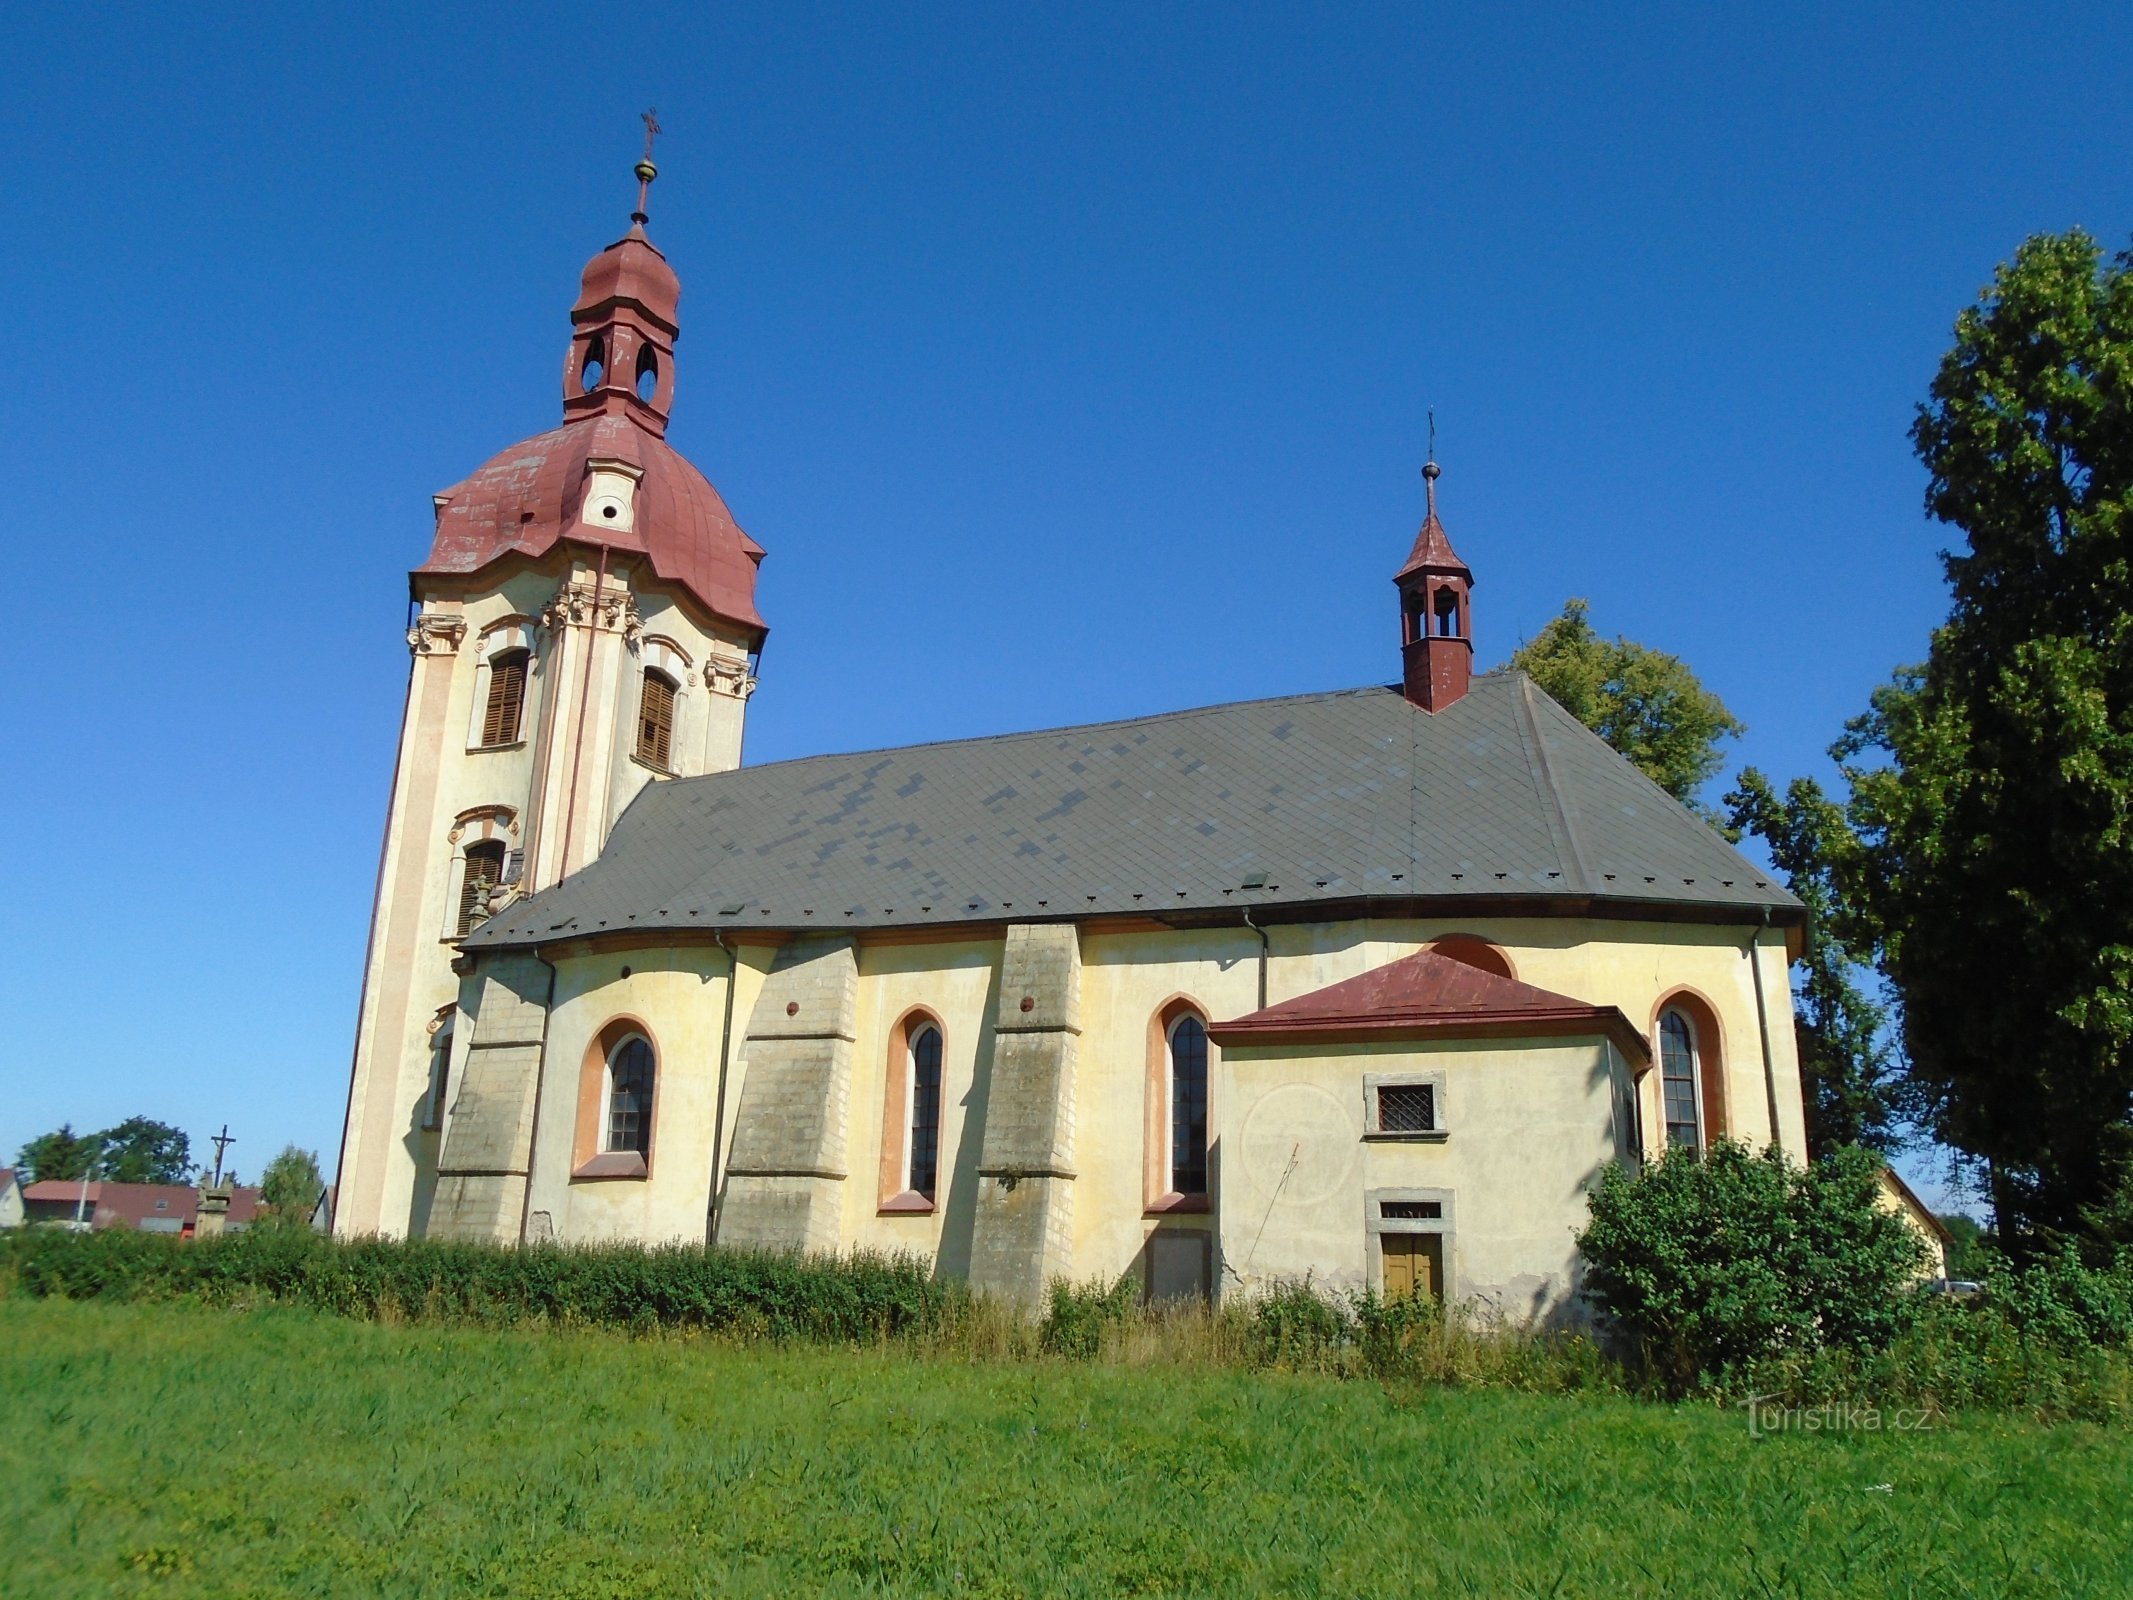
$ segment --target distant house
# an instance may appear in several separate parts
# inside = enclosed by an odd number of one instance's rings
[[[49,1180],[32,1183],[21,1191],[27,1221],[34,1224],[73,1224],[78,1216],[96,1230],[119,1227],[191,1237],[196,1227],[199,1191],[191,1186]],[[262,1193],[257,1187],[234,1188],[226,1225],[230,1232],[247,1227],[259,1213]]]
[[[1899,1216],[1914,1230],[1927,1253],[1927,1263],[1920,1276],[1928,1279],[1946,1277],[1948,1253],[1954,1242],[1952,1235],[1939,1218],[1891,1166],[1884,1166],[1881,1173],[1881,1192],[1878,1201],[1882,1208]]]
[[[25,1210],[20,1182],[16,1170],[12,1168],[0,1168],[0,1231],[22,1226],[25,1221]]]

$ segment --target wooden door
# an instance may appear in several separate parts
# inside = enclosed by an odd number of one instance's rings
[[[1442,1301],[1442,1234],[1392,1234],[1380,1235],[1382,1244],[1384,1295],[1387,1300],[1404,1299],[1418,1294]]]

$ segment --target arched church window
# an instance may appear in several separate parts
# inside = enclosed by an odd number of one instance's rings
[[[1208,1043],[1205,1026],[1199,1017],[1188,1013],[1175,1020],[1168,1033],[1170,1135],[1171,1139],[1170,1192],[1180,1195],[1204,1195],[1207,1191],[1208,1174],[1207,1151],[1207,1077]]]
[[[510,745],[518,741],[524,702],[529,656],[525,649],[515,649],[502,653],[489,663],[489,682],[479,744],[485,748]]]
[[[580,382],[582,391],[589,393],[599,386],[604,375],[605,363],[604,342],[596,335],[587,345],[580,368]]]
[[[507,851],[504,841],[491,839],[469,844],[465,853],[457,926],[458,935],[463,937],[488,915],[489,896],[503,880]]]
[[[643,675],[636,754],[639,759],[662,771],[670,770],[676,687],[672,678],[657,669],[647,668]]]
[[[648,344],[641,348],[636,367],[635,386],[639,398],[649,404],[657,394],[659,379],[657,358],[652,347]]]
[[[927,1024],[914,1033],[909,1046],[909,1073],[910,1095],[906,1190],[931,1200],[936,1196],[940,1134],[942,1058],[942,1036],[939,1029]]]
[[[655,1063],[652,1048],[643,1035],[631,1034],[618,1043],[608,1057],[606,1136],[603,1148],[607,1152],[631,1152],[648,1158],[653,1099]]]
[[[1700,1125],[1697,1088],[1698,1067],[1696,1033],[1689,1019],[1678,1009],[1664,1012],[1659,1024],[1663,1105],[1669,1147],[1700,1148]]]

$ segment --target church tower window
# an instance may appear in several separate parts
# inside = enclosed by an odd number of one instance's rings
[[[653,1100],[655,1064],[651,1046],[643,1036],[632,1034],[620,1042],[609,1055],[605,1151],[613,1153],[630,1152],[648,1158]]]
[[[523,710],[529,655],[524,649],[504,652],[490,663],[488,689],[479,745],[484,748],[507,746],[518,742]]]
[[[487,915],[489,898],[494,889],[503,881],[507,848],[502,840],[485,840],[468,846],[461,886],[457,923],[457,934],[463,938]]]
[[[661,771],[670,770],[676,689],[674,680],[658,669],[647,669],[643,675],[636,754],[639,760]]]

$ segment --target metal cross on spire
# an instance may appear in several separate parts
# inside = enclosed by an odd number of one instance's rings
[[[664,130],[657,120],[656,106],[639,114],[646,128],[644,154],[633,171],[640,181],[640,191],[637,206],[632,215],[632,221],[640,225],[648,221],[647,200],[649,183],[657,176],[657,169],[652,160],[654,141]]]

